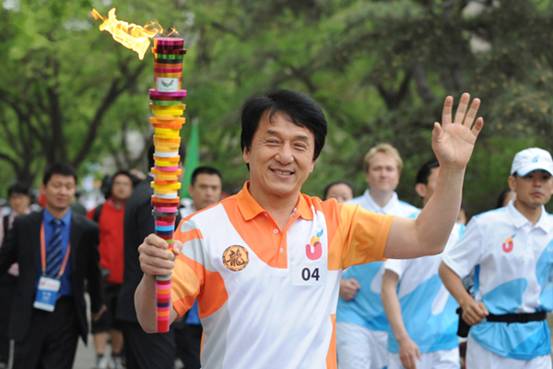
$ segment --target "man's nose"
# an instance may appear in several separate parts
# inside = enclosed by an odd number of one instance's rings
[[[279,162],[283,164],[287,164],[293,161],[293,155],[292,150],[289,144],[285,144],[281,146],[281,147],[276,158]]]

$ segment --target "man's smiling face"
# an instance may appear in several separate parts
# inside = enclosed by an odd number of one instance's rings
[[[264,196],[268,197],[279,196],[277,197],[297,196],[302,186],[314,168],[315,163],[314,158],[314,134],[306,127],[295,125],[285,113],[276,112],[271,115],[267,113],[263,114],[252,141],[251,147],[244,149],[243,156],[245,162],[249,164],[251,185]]]

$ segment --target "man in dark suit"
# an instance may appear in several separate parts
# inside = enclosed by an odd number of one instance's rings
[[[176,348],[173,329],[166,333],[146,334],[137,321],[134,303],[134,292],[143,275],[139,265],[137,248],[148,234],[154,232],[154,219],[152,213],[151,201],[152,191],[150,184],[153,177],[149,176],[136,186],[131,196],[127,201],[125,209],[124,234],[124,276],[117,305],[117,317],[121,322],[125,345],[125,353],[127,369],[160,369],[173,368],[176,355]],[[154,166],[153,159],[153,145],[148,156],[150,167]],[[184,151],[181,147],[181,159]]]
[[[12,304],[12,319],[8,335],[14,340],[13,369],[70,369],[73,365],[79,334],[86,343],[88,329],[85,298],[85,280],[90,295],[92,315],[96,319],[104,309],[101,285],[101,275],[99,267],[98,242],[98,230],[95,224],[83,216],[73,213],[70,208],[75,193],[77,177],[72,167],[62,164],[54,164],[44,173],[42,189],[46,200],[45,209],[16,219],[0,250],[0,273],[5,273],[12,263],[18,262],[20,275],[17,284],[17,288]]]

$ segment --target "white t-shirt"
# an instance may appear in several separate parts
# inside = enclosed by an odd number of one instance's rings
[[[464,278],[474,270],[474,293],[477,301],[482,301],[491,314],[528,313],[553,310],[553,217],[542,208],[542,215],[537,223],[533,224],[520,213],[511,202],[507,207],[487,212],[473,218],[468,225],[463,239],[456,245],[445,253],[443,260],[460,278]],[[550,332],[546,321],[541,321],[526,323],[502,323],[484,321],[470,329],[470,335],[484,348],[501,356],[521,360],[527,360],[550,353]]]
[[[390,259],[385,262],[384,268],[393,272],[398,275],[399,279],[397,292],[401,307],[401,311],[405,327],[410,337],[417,345],[422,353],[427,353],[444,350],[450,350],[458,346],[458,341],[456,333],[458,321],[458,316],[455,311],[458,306],[441,281],[438,271],[442,256],[440,254],[410,259]],[[445,251],[449,249],[459,241],[464,231],[464,226],[456,223],[445,247]],[[389,333],[388,346],[389,351],[395,353],[399,352],[399,345],[394,335]]]
[[[346,270],[343,275],[344,279],[354,278],[360,283],[361,287],[354,299],[347,301],[340,298],[338,303],[337,316],[337,322],[356,324],[364,327],[370,330],[381,331],[389,331],[388,322],[380,296],[384,262],[372,262],[367,264],[357,265],[351,267]],[[368,190],[361,196],[353,199],[348,203],[358,205],[365,209],[377,213],[398,216],[407,218],[416,216],[420,210],[417,208],[405,202],[399,200],[395,191],[392,197],[384,207],[380,207],[371,196]]]

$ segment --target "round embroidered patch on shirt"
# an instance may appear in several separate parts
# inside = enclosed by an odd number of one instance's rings
[[[247,265],[249,261],[248,251],[245,247],[238,245],[234,245],[227,247],[223,254],[223,263],[228,270],[235,271],[240,271],[244,269]]]

